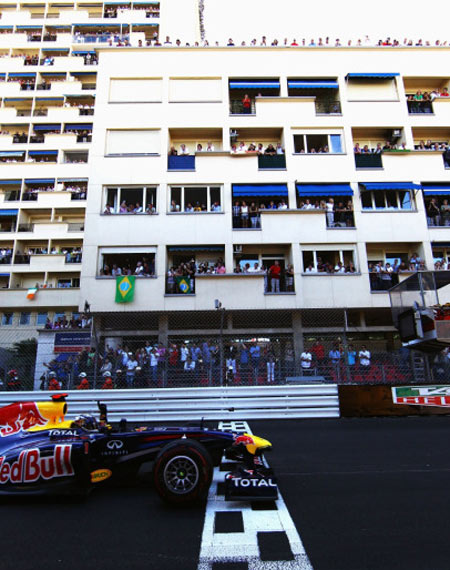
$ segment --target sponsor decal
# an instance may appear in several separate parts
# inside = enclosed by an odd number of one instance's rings
[[[102,482],[112,476],[112,471],[108,469],[104,468],[106,469],[98,469],[92,472],[91,473],[91,482],[94,483]]]
[[[47,419],[40,414],[37,404],[34,402],[25,402],[21,403],[16,403],[5,407],[0,410],[0,436],[3,437],[12,435],[35,426],[43,426],[47,424]]]
[[[107,442],[105,450],[101,452],[101,456],[114,456],[127,455],[128,451],[124,447],[124,442],[120,440],[111,440]]]
[[[250,487],[277,487],[276,483],[270,478],[269,479],[249,478],[243,478],[237,477],[232,479],[235,487],[245,487],[243,488]]]
[[[0,484],[15,483],[33,483],[41,479],[48,480],[59,477],[74,476],[74,471],[71,462],[72,445],[56,445],[51,456],[41,457],[40,449],[34,448],[22,451],[16,461],[9,463],[5,461],[5,456],[0,456]]]
[[[401,405],[413,405],[439,407],[450,407],[450,386],[409,386],[407,387],[392,387],[392,393],[393,403]]]
[[[51,437],[62,437],[60,436],[67,437],[74,437],[78,435],[77,431],[68,429],[67,430],[61,429],[56,429],[54,430],[50,430],[49,435]]]

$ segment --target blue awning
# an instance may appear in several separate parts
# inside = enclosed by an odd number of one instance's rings
[[[160,0],[148,0],[146,1],[139,1],[133,2],[133,5],[158,5],[160,4]]]
[[[237,184],[233,184],[233,196],[288,196],[288,191],[287,184],[269,184],[263,185]]]
[[[21,180],[0,180],[0,186],[9,185],[19,185],[21,184]]]
[[[423,191],[425,195],[450,195],[450,184],[423,184],[422,187],[423,187]]]
[[[78,182],[88,182],[88,178],[58,178],[58,183],[65,182],[71,182],[69,183]]]
[[[41,75],[44,77],[50,76],[55,77],[65,77],[67,73],[63,72],[41,72]]]
[[[374,190],[372,191],[381,190],[420,190],[423,186],[407,182],[397,182],[393,183],[387,182],[383,182],[379,183],[361,183],[362,186],[364,186],[365,190]]]
[[[6,73],[0,73],[0,78],[5,78],[6,77]]]
[[[57,155],[59,151],[55,150],[47,150],[45,151],[29,151],[29,155],[32,156],[53,155]]]
[[[25,183],[28,184],[37,184],[35,183],[44,184],[54,184],[55,180],[56,179],[25,179]]]
[[[18,209],[1,209],[0,212],[0,216],[13,216],[18,214]]]
[[[42,25],[19,25],[15,28],[18,30],[29,30],[27,29],[34,30],[42,30]]]
[[[92,124],[66,124],[64,129],[65,131],[80,130],[92,130]]]
[[[133,23],[131,24],[134,28],[135,26],[146,27],[158,27],[158,25],[153,23]]]
[[[37,99],[36,97],[36,102],[49,101],[64,101],[64,97],[38,97]]]
[[[60,47],[62,48],[42,48],[42,51],[45,52],[69,52],[70,50],[70,48],[66,48]]]
[[[432,247],[450,247],[450,242],[432,242]]]
[[[94,54],[95,56],[96,52],[94,51],[88,51],[84,50],[82,51],[72,51],[72,55],[81,55]]]
[[[168,246],[168,252],[224,252],[224,246],[211,246],[205,245],[207,246]]]
[[[96,72],[70,72],[70,75],[74,76],[78,76],[97,75]]]
[[[7,102],[16,102],[23,101],[27,102],[27,101],[31,102],[32,100],[32,98],[5,98],[4,101]]]
[[[298,195],[303,197],[310,196],[334,196],[332,195],[353,196],[353,190],[349,184],[296,184]]]
[[[392,79],[401,74],[397,73],[392,73],[387,72],[383,73],[349,73],[346,78],[356,78],[377,79]]]
[[[230,89],[279,89],[280,85],[279,81],[275,80],[270,80],[264,81],[247,79],[249,80],[241,80],[237,81],[237,80],[230,81],[229,85]]]
[[[10,277],[10,273],[0,273],[0,277]]]
[[[1,25],[0,28],[2,30],[8,30],[13,29],[13,26],[7,25]]]
[[[288,88],[303,89],[314,89],[321,88],[334,89],[338,89],[338,82],[331,80],[317,80],[315,79],[307,80],[301,79],[303,80],[288,80]]]
[[[60,124],[56,125],[41,124],[37,125],[34,125],[33,130],[36,131],[50,131],[59,130],[61,129],[61,125]]]
[[[0,157],[22,157],[25,153],[25,151],[4,151],[0,152]]]
[[[36,77],[36,73],[31,73],[18,72],[14,73],[9,73],[9,76],[10,78],[15,77],[31,77],[35,78]]]

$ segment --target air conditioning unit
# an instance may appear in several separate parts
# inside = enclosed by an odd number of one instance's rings
[[[233,248],[233,252],[237,254],[243,253],[242,252],[242,245],[234,245]]]

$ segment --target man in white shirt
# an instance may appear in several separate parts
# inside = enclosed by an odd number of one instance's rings
[[[361,349],[358,354],[359,359],[361,368],[365,371],[369,370],[371,362],[371,354],[370,352],[365,345],[362,345]]]
[[[134,383],[135,373],[137,366],[138,368],[138,363],[133,353],[128,353],[129,357],[129,358],[126,364],[126,370],[127,368],[126,376],[127,384],[129,388],[132,388]]]
[[[215,150],[215,149],[214,145],[210,142],[209,141],[207,147],[206,151],[209,152],[214,152]]]
[[[182,155],[189,155],[189,150],[187,146],[184,143],[180,145],[180,150],[179,154]]]
[[[303,375],[307,375],[311,374],[312,370],[312,356],[311,352],[307,349],[305,349],[302,353],[300,358],[301,362],[302,373]]]

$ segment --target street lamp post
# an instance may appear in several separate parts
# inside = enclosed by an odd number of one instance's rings
[[[220,367],[220,386],[223,386],[223,381],[224,359],[223,333],[224,323],[225,309],[219,299],[215,299],[215,306],[216,310],[220,311],[220,349],[219,347],[220,353],[219,357]]]

